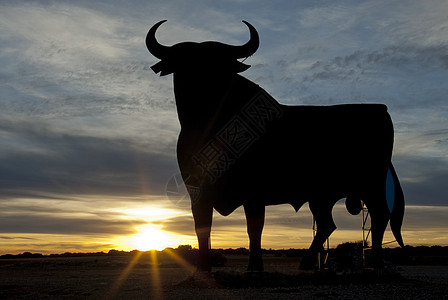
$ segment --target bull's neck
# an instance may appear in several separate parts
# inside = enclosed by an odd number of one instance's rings
[[[179,120],[183,129],[200,129],[209,126],[218,116],[223,107],[229,105],[229,95],[234,90],[236,85],[242,80],[248,80],[236,74],[232,74],[228,76],[209,76],[203,75],[199,77],[189,74],[180,74],[174,73],[174,89]]]

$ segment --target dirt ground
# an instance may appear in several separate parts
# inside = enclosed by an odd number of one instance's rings
[[[229,256],[225,266],[214,268],[211,274],[199,274],[194,272],[194,267],[181,259],[167,259],[155,261],[147,257],[107,257],[12,259],[0,260],[0,299],[214,299],[348,299],[448,299],[448,266],[401,266],[394,268],[394,273],[378,277],[376,273],[348,274],[340,275],[311,272],[302,272],[297,269],[301,258],[273,257],[264,257],[265,273],[246,273],[247,256]]]

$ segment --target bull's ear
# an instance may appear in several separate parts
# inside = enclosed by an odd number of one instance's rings
[[[243,63],[238,61],[239,60],[231,60],[233,61],[229,64],[229,68],[231,68],[233,72],[238,73],[245,71],[249,68],[250,68],[250,65],[247,65]]]
[[[156,74],[160,72],[160,76],[163,76],[168,75],[174,72],[173,68],[172,68],[171,64],[166,61],[163,60],[159,62],[152,66],[151,67],[151,68]]]

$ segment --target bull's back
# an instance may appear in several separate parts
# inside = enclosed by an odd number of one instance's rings
[[[393,127],[385,105],[339,105],[323,107],[295,106],[282,106],[284,116],[266,125],[265,131],[228,170],[223,179],[223,188],[230,198],[239,198],[243,200],[262,201],[267,205],[285,203],[290,203],[299,208],[304,202],[316,197],[342,198],[355,189],[358,190],[368,186],[387,166],[391,157],[393,138]]]

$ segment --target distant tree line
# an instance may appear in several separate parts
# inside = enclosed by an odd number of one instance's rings
[[[384,248],[384,259],[389,262],[396,265],[448,265],[448,246],[406,246],[403,248]],[[101,252],[77,253],[67,252],[60,254],[52,254],[46,255],[39,253],[26,252],[14,255],[10,254],[1,255],[0,259],[25,259],[40,258],[73,257],[112,256],[131,256],[139,254],[147,254],[154,252],[161,256],[175,254],[190,262],[194,263],[198,255],[198,250],[189,245],[181,245],[176,248],[167,248],[161,251],[138,251],[140,250],[124,251],[113,249],[107,252]],[[336,257],[341,260],[349,261],[358,260],[362,255],[362,247],[360,242],[349,243],[340,244],[336,247],[329,250],[329,257]],[[232,249],[212,249],[212,261],[214,266],[221,266],[225,264],[226,260],[225,256],[234,255],[241,255],[245,256],[249,255],[249,250],[245,248]],[[263,249],[263,254],[278,257],[301,257],[306,253],[307,249],[291,249],[278,250],[272,249]]]

